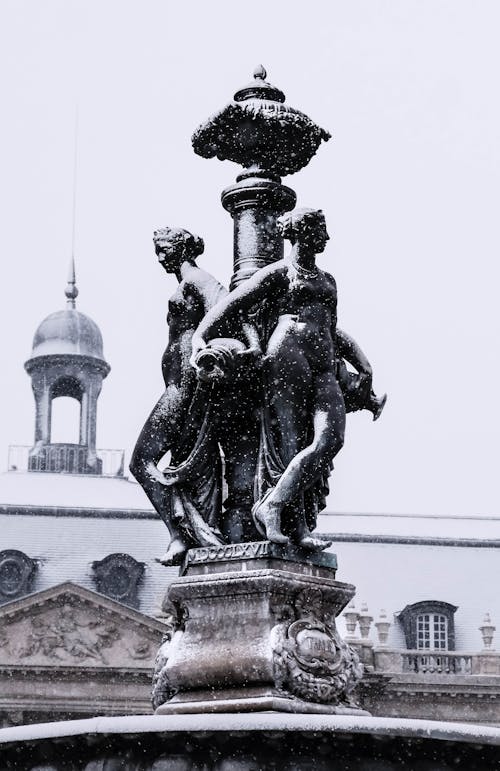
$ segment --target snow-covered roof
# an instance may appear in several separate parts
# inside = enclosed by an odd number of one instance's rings
[[[126,553],[146,566],[139,590],[140,612],[153,615],[158,614],[166,587],[178,572],[177,568],[166,568],[155,561],[155,557],[160,557],[165,551],[168,544],[168,531],[159,517],[141,519],[109,517],[103,518],[92,518],[77,516],[63,518],[46,515],[20,514],[13,516],[0,513],[0,549],[18,549],[39,563],[31,591],[36,592],[45,590],[67,580],[96,592],[92,563],[114,553]]]
[[[367,602],[371,614],[376,618],[383,607],[393,621],[389,641],[390,646],[404,647],[402,628],[393,616],[407,605],[423,600],[441,600],[459,606],[455,616],[457,650],[480,650],[482,643],[478,628],[486,611],[490,612],[494,623],[500,624],[500,599],[496,590],[500,552],[500,516],[461,517],[378,514],[323,513],[319,518],[317,531],[331,535],[339,564],[338,579],[356,584],[358,609],[361,602]],[[18,549],[37,561],[39,566],[32,591],[38,592],[68,580],[94,591],[92,564],[115,552],[127,553],[146,566],[139,594],[141,612],[148,614],[158,614],[167,585],[177,574],[177,568],[164,568],[154,560],[165,551],[169,535],[164,524],[152,509],[140,486],[126,478],[11,471],[0,475],[0,549]]]
[[[329,513],[319,515],[317,528],[319,532],[338,535],[343,540],[383,540],[391,540],[397,542],[422,540],[430,541],[443,539],[450,542],[471,541],[497,541],[500,547],[500,516],[459,516],[376,514],[354,513]]]
[[[356,607],[366,601],[372,615],[377,617],[383,607],[393,622],[388,644],[405,648],[401,626],[393,617],[407,605],[423,600],[440,600],[456,605],[456,646],[462,650],[480,650],[482,643],[478,628],[486,611],[490,612],[494,623],[500,623],[500,599],[497,588],[500,551],[498,547],[485,540],[481,545],[470,545],[468,541],[459,546],[448,543],[434,544],[381,542],[375,538],[363,541],[335,539],[331,550],[337,554],[339,566],[338,579],[357,586]],[[65,517],[42,514],[39,509],[37,514],[0,514],[0,549],[18,549],[37,561],[39,566],[32,591],[40,591],[68,580],[95,591],[92,563],[116,552],[127,553],[146,566],[139,594],[141,613],[157,614],[167,586],[177,574],[177,569],[161,567],[155,560],[166,548],[169,534],[160,518],[143,517],[140,513],[135,517],[106,516],[102,517],[75,516]],[[346,630],[340,621],[341,633]],[[377,639],[372,626],[373,640]]]
[[[121,515],[156,519],[156,514],[141,487],[130,478],[39,472],[10,471],[0,475],[0,509],[5,511],[12,507],[20,511],[27,510],[62,516],[83,515],[96,517]],[[326,512],[319,515],[317,531],[327,534],[332,534],[340,540],[386,540],[394,542],[416,542],[421,539],[429,542],[445,540],[451,543],[463,541],[477,542],[483,541],[500,543],[500,516],[455,516]]]
[[[125,477],[113,477],[56,473],[9,471],[0,475],[0,506],[14,506],[45,507],[53,509],[73,509],[80,510],[89,509],[107,511],[137,511],[152,512],[152,507],[142,489],[138,484]]]

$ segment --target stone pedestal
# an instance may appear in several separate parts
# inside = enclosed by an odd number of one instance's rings
[[[350,695],[362,675],[358,655],[339,637],[334,620],[355,594],[354,586],[335,581],[336,555],[320,553],[316,555],[265,541],[191,550],[181,571],[181,577],[170,585],[165,604],[176,609],[177,627],[171,638],[162,644],[157,659],[153,697],[157,713],[273,711],[338,714],[368,714],[355,705]]]

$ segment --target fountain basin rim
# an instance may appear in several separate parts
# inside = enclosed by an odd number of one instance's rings
[[[263,712],[246,714],[236,713],[163,715],[137,715],[114,717],[95,717],[77,720],[34,724],[0,729],[0,744],[7,744],[84,735],[118,734],[181,733],[193,733],[200,734],[217,732],[246,733],[254,731],[305,732],[330,732],[338,734],[365,734],[383,737],[399,737],[411,739],[428,739],[500,746],[500,728],[486,725],[459,723],[417,719],[337,715],[293,714]]]

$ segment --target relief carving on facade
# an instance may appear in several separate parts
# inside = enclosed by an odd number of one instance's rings
[[[45,657],[59,662],[69,658],[79,660],[92,659],[103,664],[108,663],[103,651],[113,645],[121,636],[117,626],[107,621],[86,618],[82,612],[69,604],[65,604],[51,617],[36,616],[30,619],[30,626],[27,638],[19,653],[20,659],[29,659],[41,653]]]
[[[106,608],[86,602],[80,602],[79,598],[67,594],[57,598],[59,602],[52,601],[35,608],[28,607],[14,615],[0,620],[0,664],[5,665],[21,662],[26,666],[91,666],[148,667],[152,664],[161,634],[159,630],[144,627],[126,616],[113,612]]]

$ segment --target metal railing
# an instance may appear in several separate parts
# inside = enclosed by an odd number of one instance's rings
[[[83,460],[80,455],[87,452],[87,447],[76,445],[54,444],[56,445],[46,445],[43,449],[43,464],[38,467],[36,463],[30,462],[30,452],[33,447],[21,445],[10,445],[8,453],[8,471],[28,471],[28,469],[36,471],[49,471],[55,473],[78,473],[77,469],[81,468]],[[122,477],[124,473],[124,451],[116,449],[97,449],[96,454],[102,465],[98,475],[113,477]]]

